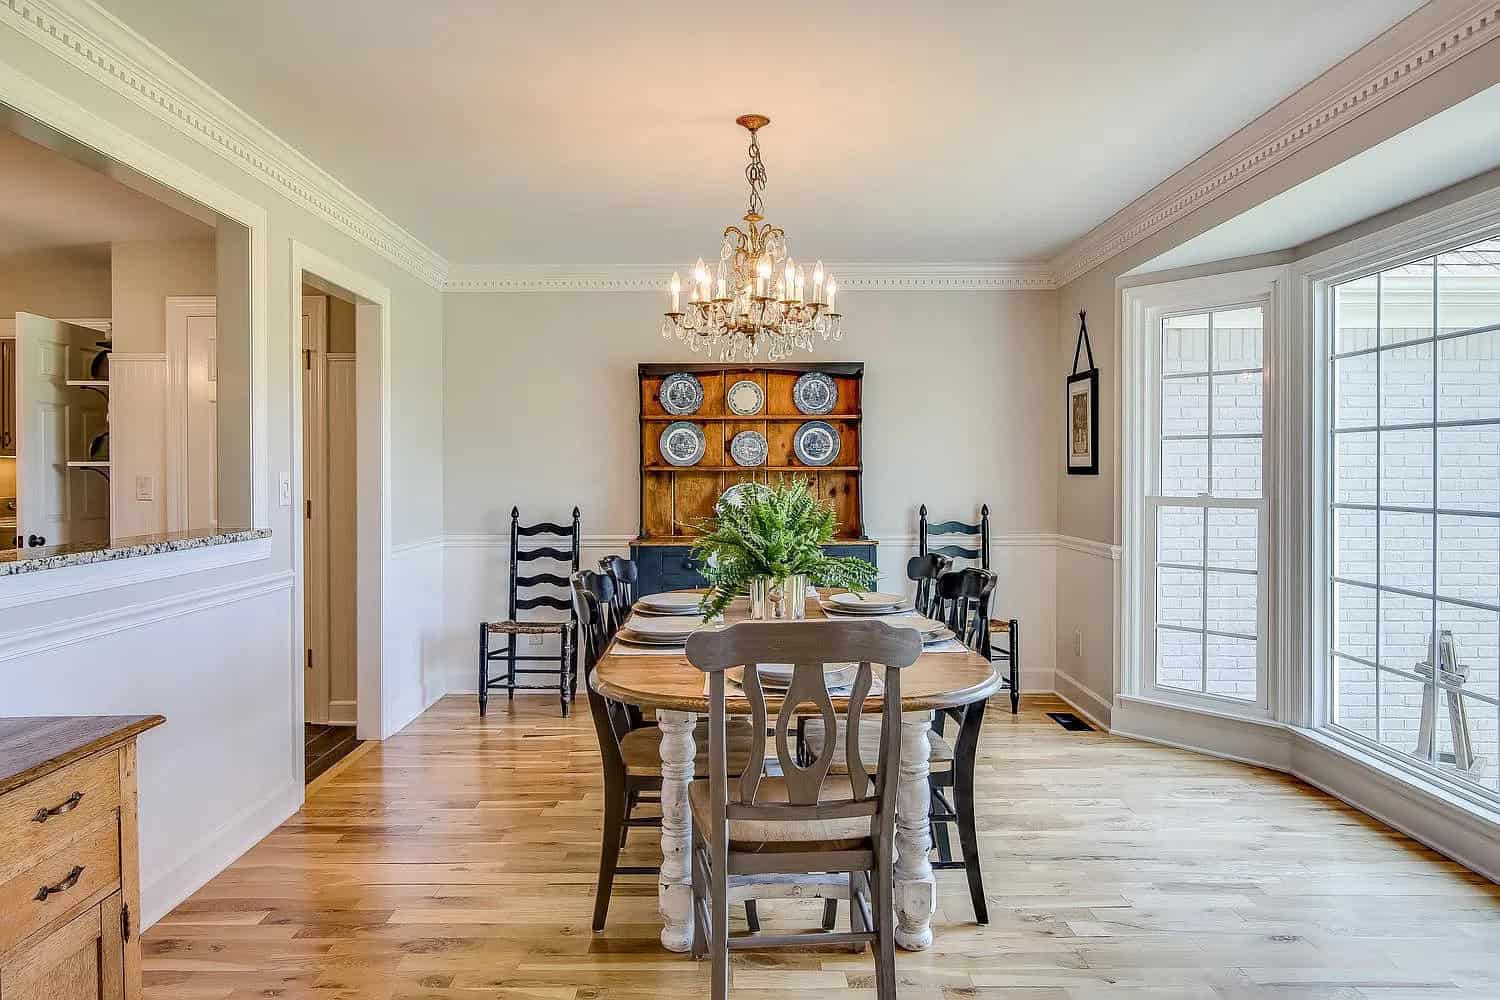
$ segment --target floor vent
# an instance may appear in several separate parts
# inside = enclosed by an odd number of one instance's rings
[[[1050,712],[1046,714],[1060,725],[1063,729],[1074,732],[1095,731],[1088,723],[1073,713],[1061,712]]]

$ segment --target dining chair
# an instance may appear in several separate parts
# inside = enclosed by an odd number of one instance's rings
[[[571,525],[565,526],[544,522],[522,526],[518,508],[513,506],[510,523],[508,613],[506,620],[479,623],[479,716],[485,717],[490,690],[504,689],[512,702],[519,675],[552,675],[555,669],[521,666],[517,663],[555,662],[561,713],[567,718],[571,698],[577,693],[574,648],[577,625],[571,599],[548,591],[530,597],[536,588],[561,589],[566,594],[570,579],[551,571],[522,576],[519,564],[541,561],[568,563],[568,573],[577,572],[580,558],[581,524],[579,507],[573,508]],[[521,655],[516,646],[521,635],[558,635],[559,653]],[[545,607],[569,614],[564,621],[520,620],[519,612]],[[567,549],[553,543],[523,550],[521,540],[540,537],[568,543]],[[504,662],[506,669],[504,676],[491,679],[489,674],[491,662]],[[491,651],[490,636],[505,635],[504,648]]]
[[[617,623],[623,623],[634,606],[639,577],[638,565],[630,558],[614,555],[601,558],[599,562],[600,571],[611,578],[615,591],[613,602],[614,614]]]
[[[876,995],[883,1000],[895,1000],[893,840],[901,723],[901,669],[914,663],[922,652],[920,633],[874,620],[805,623],[742,623],[723,630],[696,632],[687,643],[687,658],[709,677],[709,778],[690,782],[688,796],[693,819],[694,955],[712,960],[711,997],[727,1000],[730,950],[827,944],[871,945],[874,949]],[[778,879],[794,881],[834,873],[847,874],[852,924],[848,933],[729,935],[729,889]],[[839,724],[827,683],[827,664],[859,663],[843,724],[847,747],[860,748],[865,703],[873,683],[872,663],[884,666],[879,752],[867,768],[862,752],[846,753],[844,781],[827,781],[836,754],[830,742],[804,767],[791,741],[792,720],[803,706],[812,705],[829,731]],[[791,680],[776,714],[774,747],[781,774],[768,775],[761,755],[753,756],[738,780],[731,783],[726,695],[729,671],[738,670],[751,711],[753,731],[766,733],[769,707],[757,663],[793,663]]]
[[[948,521],[929,526],[926,504],[919,508],[919,555],[929,555],[929,535],[944,536],[978,536],[978,547],[950,544],[931,549],[930,553],[978,562],[980,569],[990,570],[990,543],[989,509],[987,504],[981,507],[979,522],[973,524],[957,521]],[[1006,680],[1013,714],[1018,714],[1020,698],[1020,641],[1018,619],[993,617],[987,620],[987,630],[992,638],[985,655],[993,662],[1004,662],[1007,668]],[[992,639],[997,635],[1005,636],[1002,646]]]
[[[937,594],[937,579],[952,566],[951,557],[935,553],[928,553],[913,557],[907,563],[907,577],[916,583],[914,604],[916,612],[929,617],[935,617]]]
[[[618,861],[632,827],[661,827],[660,816],[635,816],[635,812],[642,803],[659,805],[661,788],[660,731],[656,726],[632,727],[628,706],[604,697],[593,686],[593,672],[613,639],[608,610],[614,595],[612,580],[602,574],[584,570],[573,573],[570,579],[575,610],[580,626],[585,689],[601,753],[604,791],[603,798],[604,811],[600,860],[592,928],[596,931],[604,930],[614,879],[617,875],[659,875],[659,866],[620,866]],[[742,771],[755,745],[749,725],[741,720],[729,727],[729,765]],[[694,773],[707,775],[708,725],[705,720],[695,730],[698,752]]]

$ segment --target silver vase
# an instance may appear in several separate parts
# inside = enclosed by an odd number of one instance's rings
[[[776,620],[804,620],[806,616],[806,597],[807,579],[805,575],[793,575],[779,579],[764,577],[756,578],[750,581],[750,617],[755,620],[771,621]]]

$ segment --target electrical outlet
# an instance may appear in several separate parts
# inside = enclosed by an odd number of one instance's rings
[[[1075,657],[1083,657],[1083,634],[1081,630],[1075,630],[1073,636],[1073,650]]]
[[[539,634],[527,635],[527,645],[532,648],[541,648],[544,644],[544,636]]]
[[[280,474],[278,487],[279,493],[279,502],[281,507],[290,507],[292,503],[292,492],[290,475],[284,472]]]
[[[135,478],[135,499],[138,501],[150,501],[154,500],[154,483],[153,478],[149,475],[137,475]]]

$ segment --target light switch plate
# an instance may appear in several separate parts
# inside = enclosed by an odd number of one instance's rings
[[[137,475],[135,478],[135,499],[138,501],[150,501],[154,500],[154,483],[153,478],[149,475]]]
[[[279,502],[281,507],[290,507],[292,503],[292,494],[290,477],[288,473],[281,473],[279,477]]]

